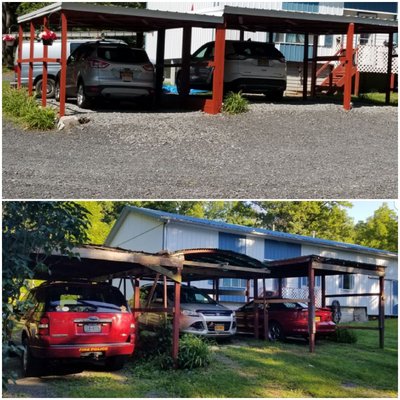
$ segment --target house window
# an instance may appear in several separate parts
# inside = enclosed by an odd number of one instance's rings
[[[353,275],[341,275],[340,283],[340,287],[341,289],[350,290],[354,289],[355,283],[355,276]]]
[[[303,277],[299,278],[299,288],[306,287],[308,287],[308,277]],[[321,287],[321,276],[316,276],[315,279],[315,287]]]

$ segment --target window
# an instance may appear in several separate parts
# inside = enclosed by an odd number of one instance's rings
[[[340,282],[340,287],[341,289],[350,290],[354,289],[355,283],[355,276],[353,275],[341,275]]]
[[[306,287],[308,287],[308,277],[303,277],[299,278],[299,288]],[[321,285],[321,276],[316,276],[315,279],[315,287],[320,287]]]

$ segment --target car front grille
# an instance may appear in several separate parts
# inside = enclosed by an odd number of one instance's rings
[[[205,316],[228,316],[228,317],[232,315],[232,311],[229,310],[225,311],[219,311],[201,310],[197,310],[197,312],[202,314]]]

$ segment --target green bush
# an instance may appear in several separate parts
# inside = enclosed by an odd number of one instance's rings
[[[181,337],[179,347],[178,364],[179,368],[184,369],[191,369],[196,368],[203,367],[207,366],[210,362],[211,358],[211,353],[208,345],[205,339],[201,337],[194,335],[186,334]]]
[[[157,357],[163,354],[167,354],[170,355],[172,351],[172,328],[171,321],[167,318],[164,322],[158,326],[154,327],[154,330],[150,331],[145,329],[141,329],[139,324],[139,334],[137,350],[137,355],[142,358],[148,358]]]
[[[248,100],[244,98],[243,98],[241,90],[237,93],[231,92],[230,91],[224,99],[223,107],[223,111],[227,113],[232,115],[235,114],[243,113],[248,111]]]
[[[332,336],[332,340],[333,340],[339,343],[348,343],[353,344],[351,343],[356,343],[358,339],[356,334],[353,330],[349,329],[336,329],[336,333]]]
[[[2,100],[3,110],[3,114],[7,117],[29,129],[47,130],[55,128],[56,118],[56,110],[49,108],[42,108],[33,96],[29,96],[27,89],[23,88],[19,89],[14,89],[7,85],[3,85],[3,96]]]

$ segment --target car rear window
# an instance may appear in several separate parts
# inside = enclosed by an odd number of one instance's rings
[[[234,51],[236,55],[248,58],[253,58],[257,59],[260,58],[279,59],[284,58],[283,54],[271,44],[258,43],[249,41],[247,42],[234,42],[232,43]]]
[[[60,286],[56,286],[47,288],[45,299],[47,311],[62,311],[81,312],[85,311],[96,312],[111,312],[128,311],[126,300],[120,291],[113,287],[94,285],[87,286],[81,285],[72,285],[67,284]]]
[[[98,57],[108,61],[120,63],[148,63],[149,59],[145,51],[137,49],[132,49],[128,47],[123,46],[115,47],[108,46],[98,47]]]

